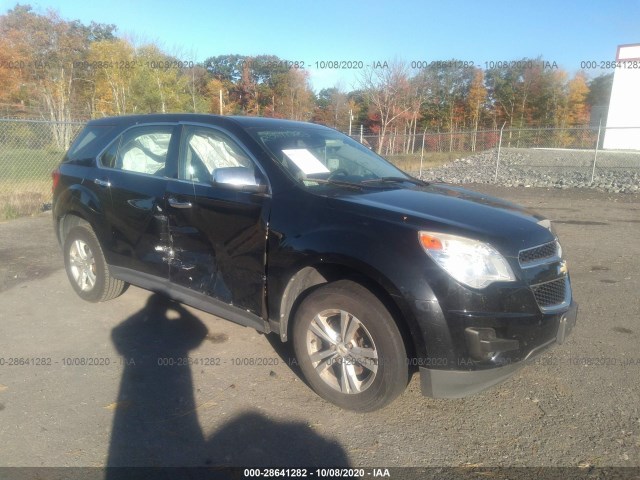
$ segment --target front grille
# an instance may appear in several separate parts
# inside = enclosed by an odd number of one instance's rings
[[[531,287],[539,307],[543,309],[561,305],[565,302],[566,298],[568,280],[566,276],[558,279]]]
[[[559,246],[556,240],[539,246],[520,251],[518,256],[520,265],[524,267],[528,266],[530,264],[535,263],[558,256]]]

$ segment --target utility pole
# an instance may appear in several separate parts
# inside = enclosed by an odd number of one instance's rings
[[[352,134],[352,119],[353,121],[352,109],[350,109],[349,112],[349,134],[350,138]]]
[[[222,115],[223,115],[223,93],[221,88],[219,91],[219,114]]]

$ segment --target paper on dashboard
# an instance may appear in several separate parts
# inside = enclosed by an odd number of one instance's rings
[[[329,169],[323,164],[307,149],[285,149],[287,150],[282,150],[285,155],[294,162],[297,167],[306,175],[320,173],[329,173]]]

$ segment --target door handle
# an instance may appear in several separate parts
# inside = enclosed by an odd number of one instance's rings
[[[111,183],[107,180],[101,180],[103,179],[96,178],[94,181],[95,184],[102,187],[110,187],[111,185]]]
[[[176,208],[185,209],[190,208],[192,207],[192,203],[187,201],[188,202],[182,202],[170,196],[168,201],[170,206]]]

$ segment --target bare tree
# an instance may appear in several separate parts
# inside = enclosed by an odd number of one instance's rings
[[[409,82],[408,69],[406,63],[397,59],[390,62],[384,62],[384,66],[380,67],[377,65],[368,67],[361,73],[360,85],[379,118],[380,126],[378,137],[377,153],[381,153],[386,140],[386,136],[394,121],[410,110],[411,106],[408,101],[409,91]]]

